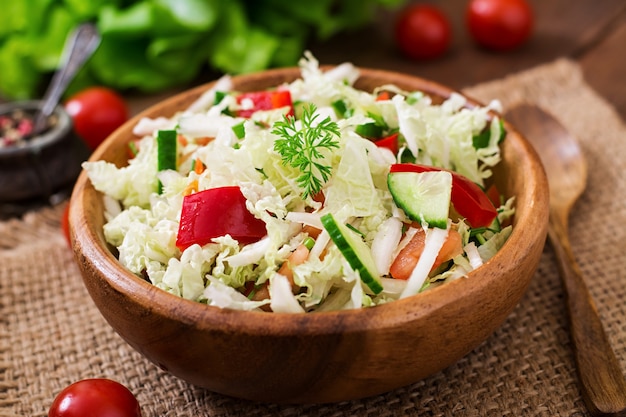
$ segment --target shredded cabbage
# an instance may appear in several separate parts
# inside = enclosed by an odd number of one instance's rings
[[[473,230],[462,218],[450,218],[448,227],[461,235],[463,252],[434,269],[433,265],[449,231],[414,224],[396,204],[386,184],[390,165],[407,160],[456,171],[482,186],[486,184],[500,158],[501,126],[497,118],[491,118],[488,110],[499,107],[497,101],[486,107],[465,108],[465,97],[455,94],[437,106],[423,92],[405,91],[393,85],[381,86],[372,93],[355,89],[352,84],[359,78],[359,70],[348,62],[325,72],[309,52],[300,60],[301,78],[276,88],[290,92],[298,129],[303,125],[298,118],[305,105],[315,104],[318,123],[326,118],[338,125],[337,147],[324,151],[331,175],[322,183],[319,195],[302,195],[301,169],[287,163],[275,145],[278,136],[271,126],[286,118],[289,107],[259,110],[247,118],[236,115],[239,108],[254,106],[250,100],[238,103],[230,76],[224,77],[190,106],[171,118],[141,119],[132,131],[140,138],[137,155],[123,168],[101,160],[82,164],[94,187],[105,196],[104,236],[108,243],[117,248],[119,261],[132,272],[174,295],[223,308],[294,313],[361,308],[387,303],[465,276],[495,255],[511,233],[510,219],[515,213],[513,197],[500,206],[494,227]],[[239,186],[249,212],[264,223],[268,235],[257,241],[243,244],[228,234],[214,238],[207,244],[180,248],[176,246],[182,207],[187,193],[225,186]],[[319,219],[328,212],[359,234],[370,249],[383,290],[377,295],[364,284]],[[426,227],[425,248],[407,281],[392,277],[392,266],[417,231],[416,227]],[[176,129],[179,138],[177,170],[157,171],[156,133],[162,129]],[[357,131],[363,125],[375,125],[389,134],[398,133],[398,155]],[[292,257],[312,237],[307,258],[296,262]],[[488,131],[488,142],[477,149],[472,138]],[[391,93],[391,98],[380,100],[376,97],[381,90]],[[337,109],[338,102],[346,108],[344,113]],[[205,170],[193,169],[200,162]],[[243,138],[234,132],[243,128]]]

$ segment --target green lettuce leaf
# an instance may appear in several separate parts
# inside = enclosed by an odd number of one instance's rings
[[[100,84],[120,90],[134,89],[145,92],[154,92],[188,83],[205,71],[236,74],[257,71],[272,67],[295,66],[311,38],[326,40],[340,32],[361,27],[372,21],[379,7],[396,7],[406,0],[346,0],[339,2],[332,0],[228,0],[22,0],[5,2],[0,18],[0,64],[3,68],[0,80],[0,96],[6,99],[40,98],[53,71],[58,67],[66,37],[79,24],[86,21],[96,22],[102,36],[102,42],[92,59],[87,62],[67,91],[67,96],[91,84]]]

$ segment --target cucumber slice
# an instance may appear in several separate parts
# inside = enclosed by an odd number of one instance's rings
[[[158,167],[158,171],[170,169],[176,170],[177,148],[177,134],[175,130],[159,130],[157,133],[157,145]]]
[[[380,277],[369,247],[365,244],[359,235],[352,231],[346,226],[336,221],[330,212],[321,217],[322,224],[330,236],[332,240],[354,270],[358,272],[363,283],[368,286],[374,294],[380,293],[383,289]]]
[[[175,130],[159,130],[157,133],[157,170],[160,171],[170,169],[176,170],[177,166],[177,134]],[[163,188],[160,180],[158,183],[158,193],[161,194]]]
[[[388,174],[387,181],[389,189],[397,206],[403,209],[408,217],[414,221],[425,222],[430,226],[445,229],[448,221],[452,186],[452,173],[445,171],[429,171],[425,172],[392,172]]]

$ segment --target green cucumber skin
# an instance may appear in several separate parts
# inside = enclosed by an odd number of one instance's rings
[[[177,134],[175,130],[159,130],[157,134],[157,141],[158,171],[169,169],[176,169],[176,148]]]
[[[423,201],[424,197],[417,193],[414,187],[416,181],[412,181],[417,176],[425,173],[405,172],[399,172],[395,173],[390,173],[387,178],[388,187],[396,204],[402,209],[411,220],[420,222],[425,221],[431,227],[435,227],[443,229],[447,228],[449,212],[450,198],[450,193],[441,197],[446,199],[443,203],[435,200],[434,204],[439,203],[440,207],[433,207],[430,201]],[[451,190],[451,177],[450,179],[450,192]]]
[[[171,169],[176,171],[177,157],[177,132],[174,130],[159,130],[157,133],[157,171],[161,171]],[[163,185],[159,179],[157,191],[160,195],[163,191]]]
[[[329,234],[332,240],[346,259],[349,265],[356,271],[358,271],[362,281],[367,285],[374,294],[379,294],[383,289],[382,285],[379,280],[378,273],[372,271],[361,261],[361,257],[370,255],[370,253],[358,255],[359,249],[354,247],[356,242],[347,234],[352,232],[346,227],[338,223],[330,213],[321,217],[322,224]]]

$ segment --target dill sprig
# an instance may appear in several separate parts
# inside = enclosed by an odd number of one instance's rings
[[[274,150],[280,153],[283,165],[289,165],[299,170],[301,174],[297,179],[298,185],[303,189],[302,198],[305,199],[318,193],[331,176],[331,166],[325,163],[326,156],[324,152],[339,147],[338,138],[340,134],[339,126],[328,117],[320,122],[315,124],[318,115],[314,104],[304,107],[300,128],[297,127],[295,117],[286,115],[284,119],[275,123],[272,132],[281,137],[274,142]]]

